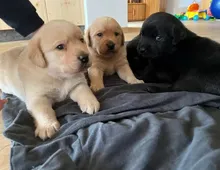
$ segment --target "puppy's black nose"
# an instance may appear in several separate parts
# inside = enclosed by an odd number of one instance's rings
[[[110,50],[114,50],[115,46],[115,44],[111,41],[110,40],[107,44],[108,49]]]
[[[79,56],[78,59],[84,64],[88,63],[89,59],[90,58],[86,55],[82,56]]]
[[[146,48],[140,47],[142,48],[139,48],[140,53],[142,54],[146,53],[147,49],[146,51]]]

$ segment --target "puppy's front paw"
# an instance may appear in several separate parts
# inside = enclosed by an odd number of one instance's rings
[[[90,87],[93,92],[96,92],[104,88],[104,85],[102,84],[91,84]]]
[[[60,127],[60,123],[56,120],[55,121],[47,120],[46,121],[40,122],[36,122],[36,125],[35,136],[39,136],[42,140],[44,140],[48,138],[51,138],[56,132],[57,131],[58,131]]]
[[[128,80],[128,83],[131,84],[143,84],[145,82],[143,80],[139,80],[135,78]]]
[[[85,112],[89,114],[93,114],[98,111],[99,111],[100,105],[100,104],[97,100],[95,96],[88,96],[88,97],[81,101],[79,101],[79,104],[78,102],[80,108],[82,112]]]

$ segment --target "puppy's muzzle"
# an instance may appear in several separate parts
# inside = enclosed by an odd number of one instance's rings
[[[111,42],[113,41],[108,41],[108,43],[106,44],[109,51],[113,51],[115,48],[115,43]]]
[[[138,50],[140,54],[146,54],[147,53],[147,49],[143,47],[140,47],[142,48],[138,48],[140,49]]]
[[[150,51],[151,53],[151,46],[149,45],[142,45],[144,46],[139,46],[137,49],[139,54],[142,55],[147,55]]]
[[[88,55],[82,55],[84,56],[79,56],[78,58],[82,64],[87,64],[89,60],[89,59]]]

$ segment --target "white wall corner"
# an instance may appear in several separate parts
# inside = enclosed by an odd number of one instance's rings
[[[84,5],[85,23],[85,29],[89,28],[88,27],[97,17],[106,16],[112,17],[117,20],[118,23],[123,27],[127,27],[128,23],[128,9],[127,0],[84,0]]]

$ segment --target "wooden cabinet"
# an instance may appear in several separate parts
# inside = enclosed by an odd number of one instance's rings
[[[30,0],[30,1],[34,6],[35,7],[38,14],[44,21],[45,23],[51,20],[62,19],[69,21],[77,25],[84,25],[85,21],[84,16],[84,1],[82,0]],[[0,19],[0,30],[7,30],[12,28],[10,27]]]
[[[166,10],[167,0],[143,0],[144,3],[146,3],[146,14],[145,16],[146,18],[152,14],[156,12],[165,12]]]
[[[143,20],[152,14],[156,12],[166,12],[167,0],[142,0],[141,3],[132,3],[128,2],[128,21],[138,21]]]
[[[128,3],[128,21],[141,21],[145,19],[146,9],[146,4],[144,3]]]
[[[83,0],[44,0],[46,1],[47,11],[48,20],[60,19],[64,19],[68,21],[72,22],[78,25],[84,25],[84,7]]]
[[[161,12],[166,12],[167,0],[160,0],[159,7],[160,5],[159,10]]]
[[[41,18],[43,20],[45,21],[43,22],[47,22],[48,20],[47,14],[46,10],[47,12],[46,5],[46,4],[44,0],[30,0],[30,1],[34,7],[35,7],[38,14]]]

